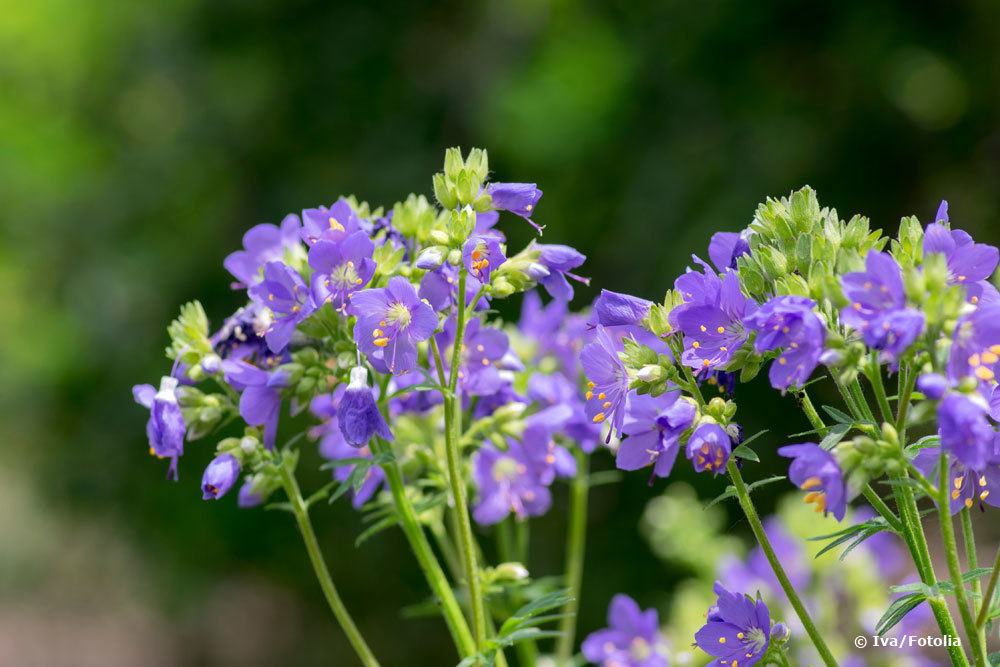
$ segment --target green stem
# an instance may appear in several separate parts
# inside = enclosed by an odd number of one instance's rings
[[[812,619],[791,583],[766,534],[763,526],[750,497],[749,492],[734,459],[731,458],[726,467],[735,489],[738,501],[746,516],[754,534],[790,603],[796,612],[806,632],[816,648],[823,662],[829,667],[836,667],[837,663],[815,625]]]
[[[521,522],[517,521],[512,517],[508,517],[496,526],[497,545],[500,562],[513,562],[518,559],[515,550],[515,540],[512,533]],[[515,649],[518,656],[519,665],[526,666],[532,666],[536,664],[538,654],[536,642],[529,640],[524,640],[515,644]],[[508,605],[508,615],[513,612],[516,607],[516,602],[508,592],[504,597]]]
[[[563,616],[560,623],[560,635],[557,642],[556,657],[556,667],[564,667],[570,665],[574,651],[578,609],[581,590],[586,542],[587,512],[589,485],[589,459],[582,450],[576,447],[574,451],[577,465],[577,472],[570,491],[569,528],[567,539],[565,557],[565,584],[568,589],[570,598],[562,610]]]
[[[1000,549],[998,549],[989,581],[981,602],[981,608],[977,617],[976,623],[978,628],[984,628],[985,626],[992,602],[992,598],[996,589],[998,578],[1000,578]]]
[[[958,608],[971,648],[976,667],[987,667],[985,651],[978,640],[977,629],[969,605],[964,582],[963,582],[952,518],[950,512],[949,485],[949,471],[947,455],[942,451],[940,462],[938,507],[942,537],[949,573],[951,577]]]
[[[966,554],[966,564],[968,572],[979,568],[974,534],[970,510],[964,506],[960,513],[961,517],[962,533]],[[981,579],[977,577],[971,581],[973,598],[970,602],[971,613],[975,614],[975,600],[982,599]],[[986,651],[986,643],[985,628],[981,627],[977,621],[976,626],[978,639],[985,654]]]
[[[294,475],[283,462],[278,468],[282,483],[296,520],[315,573],[330,608],[361,662],[365,667],[379,667],[378,662],[359,631],[337,591],[321,551],[308,514],[308,507],[302,495]]]
[[[900,443],[906,443],[906,422],[917,374],[913,372],[908,364],[901,364],[900,371],[897,406],[898,406],[896,423],[894,425],[899,437]]]
[[[872,385],[883,422],[893,423],[893,413],[885,390],[881,372],[881,367],[878,361],[878,351],[872,351],[866,375]]]
[[[405,484],[397,461],[391,460],[382,465],[403,531],[431,589],[441,605],[441,611],[461,658],[474,654],[476,649],[472,636],[453,591],[426,537],[407,494]],[[389,445],[379,438],[374,438],[373,447],[377,455],[389,451]]]
[[[515,521],[515,555],[517,560],[527,567],[529,566],[528,561],[529,552],[530,526],[529,521]]]
[[[877,423],[877,421],[861,386],[859,379],[855,376],[848,388],[855,400],[856,405],[860,408],[862,414],[866,420],[872,423]]]
[[[465,292],[466,288],[466,271],[463,266],[459,272],[457,288],[456,325],[448,388],[448,393],[445,397],[445,439],[449,482],[459,529],[460,546],[469,594],[473,631],[477,653],[483,653],[486,637],[485,613],[481,580],[478,566],[476,549],[466,497],[465,481],[462,472],[462,458],[459,445],[462,427],[462,404],[457,394],[458,370],[460,365],[466,322]]]

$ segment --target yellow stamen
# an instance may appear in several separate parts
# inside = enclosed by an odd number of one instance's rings
[[[717,329],[717,333],[721,334],[725,332],[725,328],[722,326],[718,326]]]
[[[700,327],[699,327],[701,332],[705,332],[707,331],[707,327],[704,325],[700,325]]]
[[[822,486],[822,480],[818,477],[814,476],[806,479],[803,483],[800,488],[804,490],[809,491],[818,487]]]
[[[959,490],[954,490],[951,495],[951,496],[953,500],[957,500],[961,494]]]
[[[787,359],[784,357],[779,357],[778,359],[778,363],[782,365],[786,365],[787,363]]]
[[[372,334],[373,338],[377,338],[383,336],[384,333],[382,329],[377,328],[373,330]]]
[[[974,502],[971,498],[967,498],[964,503],[966,508],[970,508],[973,506]]]
[[[700,342],[696,341],[695,340],[692,344],[692,348],[695,349],[701,348],[700,347]]]
[[[604,392],[600,392],[598,395],[598,399],[603,401],[606,397],[606,395]]]
[[[390,340],[386,337],[382,337],[374,340],[373,342],[375,346],[382,348],[386,347]]]
[[[990,492],[989,490],[984,490],[986,491],[981,492],[980,496],[979,496],[981,500],[985,500],[989,496]]]
[[[968,364],[974,367],[979,366],[981,361],[979,354],[972,354],[968,359]]]
[[[602,404],[602,408],[605,409],[609,409],[612,405],[613,404],[609,401],[607,401]]]
[[[987,381],[995,379],[995,373],[990,369],[984,366],[978,366],[975,370],[974,374],[982,380]]]
[[[345,228],[339,222],[336,218],[331,216],[328,220],[331,229],[338,231],[345,231]]]
[[[591,391],[587,391],[585,395],[585,399],[589,401],[590,400],[593,398],[593,392]]]
[[[718,640],[720,644],[725,644],[726,642],[726,638],[724,637],[720,637],[719,640]]]
[[[593,420],[591,420],[595,423],[600,423],[604,421],[606,417],[605,418],[605,413],[601,412],[594,416]]]
[[[985,364],[993,364],[1000,360],[1000,356],[995,353],[991,351],[984,351],[981,355],[982,362]]]

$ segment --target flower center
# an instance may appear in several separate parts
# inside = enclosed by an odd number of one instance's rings
[[[395,324],[400,329],[404,329],[410,324],[412,315],[410,311],[403,303],[397,302],[388,307],[387,314],[387,320]]]
[[[751,653],[757,653],[762,652],[767,645],[767,640],[762,629],[758,628],[751,628],[743,642]]]
[[[642,637],[634,637],[630,644],[630,655],[637,660],[642,661],[648,659],[652,653],[649,643]]]
[[[505,456],[497,460],[494,464],[492,470],[493,476],[496,482],[511,481],[517,478],[520,470],[520,465],[515,459]]]
[[[329,283],[341,288],[353,287],[361,284],[362,281],[357,272],[353,261],[348,261],[334,268],[329,277]]]

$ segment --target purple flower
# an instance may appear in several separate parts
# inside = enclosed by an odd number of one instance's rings
[[[564,406],[570,410],[570,414],[562,426],[562,431],[586,453],[592,452],[601,436],[601,427],[588,417],[577,386],[564,375],[558,373],[550,375],[532,374],[528,381],[527,390],[528,398],[545,407]]]
[[[576,461],[567,449],[557,444],[553,434],[563,432],[566,422],[572,417],[573,411],[568,405],[556,405],[544,409],[528,417],[525,421],[525,426],[521,439],[525,453],[532,460],[537,477],[542,484],[550,485],[556,477],[571,477],[576,474]]]
[[[584,657],[590,662],[607,667],[668,667],[667,646],[659,630],[659,619],[655,608],[642,611],[634,599],[624,594],[618,594],[612,598],[607,617],[608,627],[594,632],[587,636],[581,647]]]
[[[533,244],[540,252],[538,263],[528,269],[529,276],[543,286],[554,299],[568,301],[574,297],[574,289],[566,278],[570,278],[585,285],[589,285],[589,279],[569,272],[582,265],[586,257],[575,249],[565,245],[543,244]]]
[[[989,457],[988,463],[978,469],[970,468],[952,456],[948,456],[949,473],[947,479],[951,480],[950,497],[950,510],[953,515],[964,508],[970,509],[978,502],[982,508],[983,503],[1000,508],[1000,456],[994,454]],[[914,465],[924,474],[930,476],[934,475],[940,464],[941,447],[929,447],[921,450],[913,460]]]
[[[729,434],[719,425],[712,422],[705,422],[698,426],[691,435],[687,443],[686,452],[687,458],[691,460],[696,471],[701,472],[708,471],[717,474],[723,470],[728,462],[732,449],[732,444]]]
[[[970,235],[960,230],[952,230],[940,222],[948,223],[947,202],[943,200],[938,212],[939,220],[927,227],[924,238],[924,255],[940,253],[945,255],[948,269],[949,284],[965,286],[971,303],[978,303],[985,290],[995,297],[996,289],[986,281],[996,269],[1000,255],[997,248],[986,244],[975,243]]]
[[[361,229],[360,220],[346,199],[340,198],[329,208],[324,206],[303,210],[301,237],[307,244],[311,245],[322,239],[334,241],[340,241]]]
[[[759,590],[762,586],[777,595],[783,595],[781,586],[762,549],[758,545],[743,559],[730,554],[721,561],[718,568],[723,585],[728,589]],[[767,517],[763,522],[765,533],[793,586],[798,590],[808,586],[811,576],[811,565],[802,545],[802,541],[791,535],[776,516]]]
[[[375,272],[376,266],[372,257],[375,246],[365,232],[358,231],[339,242],[327,240],[319,240],[310,248],[308,256],[309,265],[315,270],[311,280],[313,301],[317,304],[332,303],[337,310],[341,311],[345,309],[351,294],[370,281]]]
[[[176,391],[178,380],[170,376],[164,376],[161,380],[159,392],[150,384],[134,385],[133,395],[136,402],[151,410],[146,429],[151,454],[159,458],[169,458],[171,462],[168,469],[168,476],[177,479],[177,460],[182,455],[186,429],[185,421],[177,400]]]
[[[473,479],[478,490],[479,500],[473,512],[474,519],[481,525],[492,525],[499,522],[512,512],[520,519],[544,514],[551,505],[551,495],[548,488],[539,480],[532,461],[520,443],[510,440],[507,451],[501,451],[491,444],[484,444],[473,458]]]
[[[322,394],[314,397],[310,404],[310,411],[324,421],[310,431],[310,437],[319,438],[319,453],[323,458],[333,462],[346,461],[343,465],[333,467],[333,477],[341,483],[348,481],[357,463],[347,463],[346,459],[373,458],[371,451],[367,445],[357,448],[347,442],[339,426],[337,414],[341,399],[345,392],[345,387],[341,385],[331,394]],[[381,467],[374,465],[369,467],[359,488],[351,490],[352,498],[352,505],[355,509],[359,508],[372,498],[385,481],[385,475]]]
[[[204,472],[201,486],[203,493],[203,499],[218,499],[227,493],[239,478],[241,470],[240,462],[231,454],[226,453],[219,455],[211,461]]]
[[[989,304],[978,307],[974,312],[959,319],[955,329],[947,370],[948,379],[955,383],[968,376],[972,376],[977,379],[984,394],[988,395],[997,384],[997,375],[1000,371],[1000,305]]]
[[[534,183],[490,183],[486,189],[492,200],[493,209],[508,211],[523,218],[541,234],[543,227],[538,225],[531,220],[531,216],[534,212],[538,202],[543,193]]]
[[[447,263],[443,263],[438,269],[426,273],[421,280],[418,293],[419,299],[426,299],[433,309],[439,312],[453,306],[457,303],[457,281],[458,273],[457,268]],[[470,305],[482,284],[475,276],[468,275],[466,281],[466,303]],[[485,294],[475,306],[477,310],[485,309],[488,305],[488,300]]]
[[[498,329],[483,326],[479,319],[471,319],[465,329],[458,374],[462,390],[467,394],[474,396],[486,396],[496,393],[505,382],[500,373],[501,368],[508,359],[509,341],[506,333]],[[437,342],[446,360],[451,360],[456,323],[454,317],[446,322],[443,332],[437,335]]]
[[[281,402],[280,390],[288,385],[288,374],[281,370],[265,371],[243,361],[228,360],[221,362],[225,381],[240,393],[239,413],[246,423],[252,426],[264,426],[264,445],[272,449],[276,439]]]
[[[377,359],[393,374],[403,373],[413,369],[417,360],[417,343],[428,339],[433,333],[437,325],[437,317],[431,306],[421,301],[412,285],[404,277],[396,276],[390,279],[386,288],[366,289],[353,294],[348,309],[348,313],[358,317],[354,330],[354,338],[361,350],[371,358]]]
[[[994,454],[996,434],[986,417],[986,408],[963,394],[948,393],[938,406],[938,431],[941,441],[941,446],[965,466],[977,470],[982,469]]]
[[[594,341],[584,347],[581,353],[581,362],[588,381],[588,389],[585,396],[587,413],[595,424],[607,423],[611,425],[605,441],[609,443],[612,433],[616,432],[621,436],[624,420],[629,381],[628,375],[624,365],[618,354],[622,348],[620,344],[612,339],[604,328],[597,328]]]
[[[227,256],[223,262],[224,267],[238,280],[241,285],[250,286],[260,282],[261,278],[260,272],[263,265],[268,262],[283,260],[287,252],[299,247],[299,238],[300,224],[298,216],[289,213],[282,222],[280,228],[272,224],[259,224],[248,230],[243,237],[243,250],[236,251]]]
[[[684,303],[694,305],[719,303],[719,293],[722,288],[722,280],[712,267],[696,256],[691,257],[701,268],[700,272],[689,267],[686,271],[675,280],[674,287]],[[676,327],[674,312],[680,312],[675,308],[670,317],[671,324]]]
[[[651,301],[625,294],[604,289],[594,302],[593,307],[597,323],[602,326],[639,326],[643,320],[648,314],[652,305]]]
[[[743,319],[756,308],[757,302],[743,295],[737,273],[727,270],[714,301],[690,302],[677,307],[672,316],[678,328],[683,332],[685,343],[689,344],[682,357],[683,363],[701,373],[708,373],[728,364],[734,354],[745,342],[748,336]]]
[[[249,289],[250,297],[258,304],[267,308],[273,313],[274,319],[264,335],[271,353],[279,354],[287,347],[297,326],[316,309],[309,291],[298,272],[281,262],[269,262],[264,265],[264,280]]]
[[[883,350],[890,360],[894,361],[913,343],[923,330],[925,316],[915,309],[907,308],[901,269],[895,260],[887,253],[870,250],[866,258],[866,271],[845,274],[842,283],[845,295],[851,303],[843,309],[841,317],[844,323],[862,333],[865,343],[874,349]]]
[[[750,252],[750,248],[746,232],[737,233],[733,232],[718,232],[712,236],[709,246],[709,257],[720,272],[728,268],[736,270],[737,266],[737,259],[741,256]]]
[[[492,272],[507,260],[501,245],[500,241],[497,237],[490,235],[474,235],[465,242],[462,253],[463,263],[469,274],[481,282],[488,283]]]
[[[338,424],[347,443],[353,447],[359,448],[367,444],[373,436],[378,436],[390,442],[393,438],[392,433],[379,410],[372,390],[367,381],[367,369],[361,366],[352,368],[350,382],[340,399],[337,411]]]
[[[534,341],[538,348],[537,357],[552,356],[558,360],[561,372],[574,381],[580,376],[580,353],[589,335],[589,328],[583,316],[569,314],[566,301],[553,300],[544,306],[536,290],[525,293],[518,327],[521,332]]]
[[[679,447],[679,438],[693,423],[696,413],[694,405],[687,400],[680,398],[679,392],[671,392],[656,398],[646,395],[632,395],[629,400],[628,413],[623,430],[628,437],[624,439],[619,447],[616,458],[616,466],[623,470],[637,470],[652,464],[654,475],[662,478],[669,476],[675,461]]]
[[[812,309],[817,304],[809,298],[798,296],[781,296],[773,298],[743,320],[747,327],[757,332],[755,348],[758,353],[784,348],[782,352],[772,364],[769,373],[770,382],[774,388],[784,390],[791,386],[804,384],[818,364],[826,338],[826,328]]]
[[[718,597],[716,604],[709,610],[706,624],[695,633],[696,644],[705,652],[719,659],[718,664],[751,667],[759,661],[769,647],[771,628],[769,611],[762,600],[755,600],[748,595],[729,592],[717,581],[713,589]]]
[[[843,520],[847,505],[847,492],[843,473],[835,457],[815,443],[804,443],[778,448],[778,455],[794,459],[789,468],[789,478],[794,484],[807,493],[804,499],[807,504],[815,504],[816,512],[832,513],[838,521]]]
[[[272,365],[281,361],[281,356],[272,354],[268,347],[264,336],[272,320],[272,314],[268,309],[254,302],[250,302],[225,320],[220,329],[211,336],[210,340],[217,355],[223,359],[246,360],[256,360],[261,365]]]
[[[941,399],[950,387],[950,383],[944,375],[936,373],[925,373],[918,377],[916,385],[918,390],[925,395],[928,399],[935,400]]]

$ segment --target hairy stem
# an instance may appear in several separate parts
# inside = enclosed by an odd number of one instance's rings
[[[577,465],[577,472],[571,487],[569,523],[565,555],[565,584],[569,591],[570,599],[562,609],[563,617],[560,623],[560,635],[557,642],[556,655],[556,666],[563,667],[570,665],[574,651],[577,620],[584,564],[589,484],[589,459],[583,451],[576,447],[574,451]]]
[[[379,663],[365,641],[340,597],[331,576],[320,548],[308,514],[308,507],[302,495],[294,475],[283,462],[278,467],[282,484],[294,514],[308,554],[319,583],[330,608],[361,662],[365,667],[378,667]]]
[[[964,506],[960,513],[963,539],[966,555],[966,565],[968,572],[979,568],[970,509]],[[975,599],[982,599],[981,579],[977,577],[971,581],[973,598],[970,602],[970,609],[975,615]],[[979,642],[984,653],[986,652],[986,637],[984,628],[975,623]]]
[[[987,620],[991,605],[993,596],[996,589],[997,583],[1000,578],[1000,549],[998,549],[989,581],[986,589],[984,592],[979,613],[976,622],[978,628],[984,628]]]

